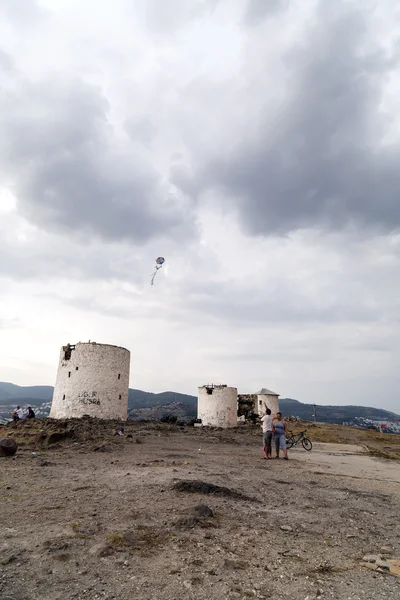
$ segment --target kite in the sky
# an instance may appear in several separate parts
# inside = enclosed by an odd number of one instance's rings
[[[155,269],[152,275],[151,281],[151,285],[155,284],[154,283],[154,280],[158,270],[162,267],[165,261],[166,260],[162,257],[158,257],[155,262],[156,262]]]

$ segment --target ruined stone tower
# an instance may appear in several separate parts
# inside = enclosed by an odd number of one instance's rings
[[[126,420],[127,418],[130,360],[130,353],[126,348],[105,344],[98,344],[93,342],[65,346],[61,348],[57,377],[53,397],[50,417],[55,419],[72,418],[79,418],[86,414],[96,418]]]
[[[204,426],[215,426],[224,428],[237,426],[237,388],[231,387],[224,385],[207,385],[198,388],[198,417]]]

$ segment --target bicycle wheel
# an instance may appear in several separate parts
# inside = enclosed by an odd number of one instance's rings
[[[294,438],[292,437],[290,437],[286,439],[286,448],[288,449],[292,448],[292,447],[294,443]]]
[[[308,438],[304,437],[302,440],[302,445],[305,450],[310,451],[312,448],[312,443]]]

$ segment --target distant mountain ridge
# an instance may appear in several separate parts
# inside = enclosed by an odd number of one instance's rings
[[[154,416],[162,413],[169,414],[176,409],[180,416],[184,413],[190,417],[196,415],[197,403],[197,397],[170,391],[159,393],[153,393],[135,389],[129,389],[128,404],[128,414],[133,417],[146,414]],[[9,416],[10,410],[17,404],[34,406],[39,407],[43,404],[47,404],[51,402],[54,390],[53,386],[20,386],[5,382],[0,382],[0,416]],[[359,406],[331,406],[317,405],[317,420],[326,422],[337,423],[347,422],[359,417],[375,420],[400,422],[400,415],[383,409]],[[280,398],[280,409],[285,416],[295,416],[301,419],[308,420],[313,419],[313,405],[289,398]]]
[[[338,406],[340,405],[317,405],[316,410],[317,420],[323,422],[342,423],[358,417],[374,420],[379,420],[400,421],[400,415],[386,410],[377,408],[352,405]],[[294,399],[286,398],[279,400],[280,409],[284,415],[293,415],[305,420],[311,420],[313,417],[313,404],[302,403]]]
[[[53,386],[20,386],[10,383],[4,382],[0,382],[0,402],[1,402],[13,399],[27,398],[31,400],[35,399],[43,401],[48,401],[52,399],[54,388]]]

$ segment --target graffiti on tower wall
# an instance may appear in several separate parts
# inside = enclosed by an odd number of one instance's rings
[[[100,400],[97,396],[97,392],[92,391],[94,392],[81,392],[78,396],[78,398],[79,402],[85,405],[96,405],[100,406]]]

